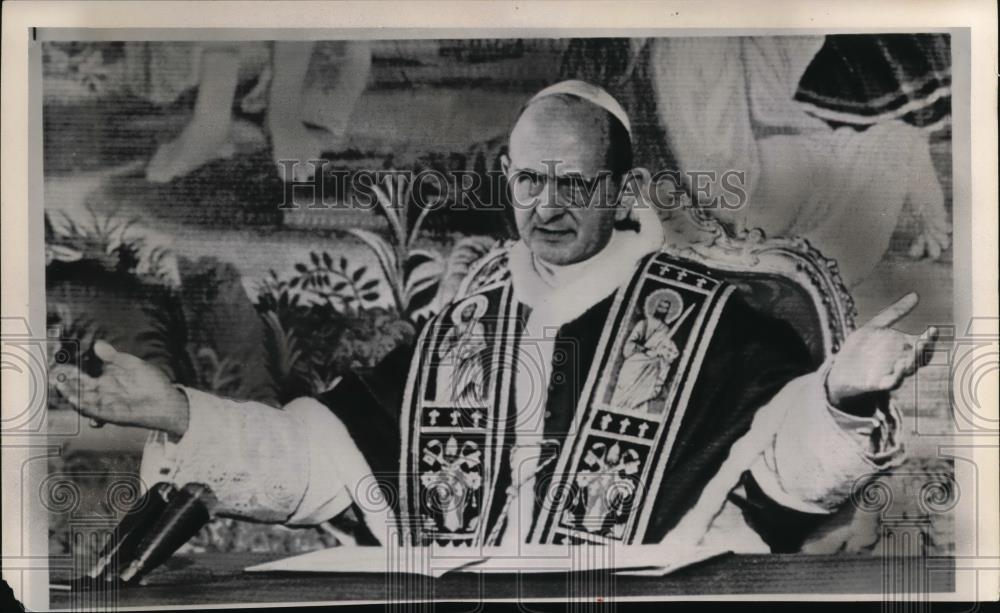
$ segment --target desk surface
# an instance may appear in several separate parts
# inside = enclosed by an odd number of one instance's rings
[[[325,602],[341,600],[429,599],[456,600],[567,598],[567,593],[590,598],[744,594],[833,594],[864,593],[881,595],[885,583],[914,586],[922,592],[949,592],[954,590],[954,561],[949,558],[904,558],[887,565],[880,556],[758,555],[725,555],[693,565],[663,577],[607,576],[588,578],[575,574],[481,575],[458,573],[435,579],[412,575],[280,573],[244,573],[243,567],[285,557],[281,555],[240,553],[176,556],[147,577],[145,585],[121,589],[113,597],[118,607],[199,604],[305,602]],[[53,590],[50,596],[52,609],[67,609],[100,595]],[[66,582],[70,572],[53,564],[51,583]]]

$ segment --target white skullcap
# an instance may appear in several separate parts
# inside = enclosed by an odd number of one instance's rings
[[[528,103],[529,105],[542,98],[554,95],[564,94],[574,96],[585,100],[607,111],[621,122],[629,136],[632,136],[630,121],[625,111],[618,101],[603,88],[580,80],[565,80],[545,88],[532,97]]]

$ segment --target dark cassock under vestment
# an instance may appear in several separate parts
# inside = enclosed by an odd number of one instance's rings
[[[790,325],[753,310],[733,288],[704,266],[661,253],[662,235],[648,216],[638,232],[616,230],[606,248],[586,262],[558,268],[536,260],[522,241],[496,249],[475,266],[456,297],[421,329],[414,346],[398,348],[373,370],[345,375],[332,389],[315,398],[298,399],[279,410],[256,403],[227,400],[185,388],[191,407],[188,432],[176,444],[152,434],[143,456],[143,481],[203,482],[211,486],[219,501],[217,513],[294,525],[319,524],[353,507],[376,541],[461,546],[581,542],[723,544],[736,551],[794,551],[817,523],[843,503],[858,479],[899,463],[903,450],[895,435],[899,417],[886,398],[851,414],[827,405],[824,382],[830,361],[818,367]]]

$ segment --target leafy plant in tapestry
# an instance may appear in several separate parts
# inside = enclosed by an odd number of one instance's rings
[[[61,348],[67,349],[87,366],[87,353],[96,338],[102,338],[159,366],[179,383],[190,384],[195,380],[194,366],[186,347],[187,326],[176,284],[176,273],[169,267],[170,252],[160,247],[148,246],[145,240],[131,233],[135,220],[119,216],[116,210],[102,215],[88,209],[89,218],[82,220],[63,219],[57,225],[49,215],[45,215],[46,252],[47,326],[60,328]]]
[[[419,325],[435,312],[450,298],[453,288],[447,284],[447,280],[464,276],[473,262],[486,253],[496,241],[486,236],[467,236],[456,241],[446,259],[440,252],[415,247],[428,215],[439,207],[416,206],[410,175],[390,173],[381,187],[373,184],[370,188],[377,200],[379,210],[388,220],[391,231],[388,240],[369,230],[353,229],[348,231],[364,242],[377,257],[384,276],[390,287],[395,307],[406,319]],[[420,202],[427,202],[427,194],[420,194]]]
[[[371,368],[398,344],[411,342],[418,328],[448,299],[472,263],[486,252],[493,240],[485,237],[463,237],[454,244],[447,258],[435,250],[415,247],[431,208],[414,207],[412,188],[404,173],[391,173],[382,186],[372,185],[371,190],[389,226],[389,239],[368,230],[350,229],[345,232],[359,240],[377,257],[381,279],[362,264],[352,264],[348,257],[327,252],[310,252],[308,261],[295,264],[295,274],[284,280],[274,271],[260,284],[256,307],[267,327],[269,366],[273,379],[278,382],[279,400],[286,401],[300,395],[320,393],[331,387],[345,370]]]
[[[391,310],[375,305],[380,296],[377,288],[381,280],[372,277],[365,266],[351,267],[346,258],[315,252],[310,254],[310,262],[296,265],[296,274],[288,279],[280,279],[274,270],[259,286],[256,308],[266,328],[265,343],[269,370],[276,385],[278,401],[286,402],[298,396],[320,393],[333,385],[339,375],[350,369],[361,369],[372,366],[396,346],[411,339],[415,328]]]

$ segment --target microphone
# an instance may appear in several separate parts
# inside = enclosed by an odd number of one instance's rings
[[[105,547],[89,572],[71,582],[71,589],[82,590],[94,589],[110,583],[126,586],[138,584],[146,575],[164,562],[182,545],[198,532],[211,518],[210,508],[216,504],[211,490],[203,484],[189,483],[179,489],[168,483],[161,482],[154,485],[122,519],[117,527],[111,540]]]

